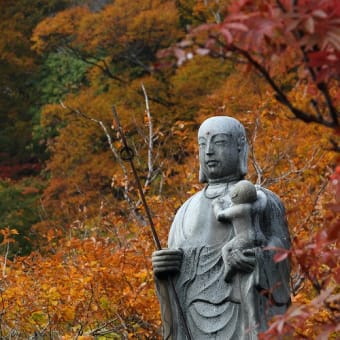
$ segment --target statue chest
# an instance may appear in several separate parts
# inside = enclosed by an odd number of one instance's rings
[[[212,208],[212,199],[207,198],[202,194],[196,196],[190,203],[187,208],[183,217],[182,226],[185,237],[188,245],[195,247],[210,245],[228,241],[234,236],[232,225],[229,223],[222,223],[217,220]]]

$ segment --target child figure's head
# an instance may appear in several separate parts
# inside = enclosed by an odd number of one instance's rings
[[[257,200],[257,194],[255,186],[250,182],[246,180],[241,180],[243,181],[240,181],[231,189],[230,194],[231,199],[234,204],[251,203]]]

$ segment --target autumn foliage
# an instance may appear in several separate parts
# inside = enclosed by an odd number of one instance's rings
[[[4,339],[33,337],[47,339],[159,339],[161,332],[160,312],[154,289],[150,258],[154,244],[131,170],[120,152],[122,145],[112,113],[112,104],[116,107],[134,156],[134,161],[163,246],[175,211],[191,195],[199,189],[196,135],[199,124],[211,115],[230,115],[240,120],[246,128],[250,146],[248,179],[271,189],[281,197],[286,207],[293,246],[290,251],[275,254],[278,262],[288,256],[292,259],[292,305],[286,314],[275,319],[262,339],[295,338],[318,339],[337,338],[340,332],[339,249],[340,172],[338,164],[339,138],[339,92],[340,2],[331,0],[278,1],[140,0],[39,2],[40,6],[30,5],[21,0],[7,6],[2,16],[5,32],[0,38],[1,66],[4,76],[0,82],[2,123],[0,174],[1,248],[0,267],[0,337]]]

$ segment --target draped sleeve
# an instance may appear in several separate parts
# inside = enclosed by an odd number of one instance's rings
[[[277,306],[287,306],[290,302],[290,289],[289,285],[290,279],[290,263],[288,258],[280,262],[276,263],[273,259],[276,250],[265,250],[260,254],[258,255],[259,265],[261,271],[258,276],[259,280],[258,284],[260,289],[268,292]],[[260,225],[263,233],[268,241],[267,248],[277,248],[290,249],[291,245],[286,216],[284,207],[279,197],[269,190],[263,188],[259,188],[266,194],[268,200],[266,208],[260,219]]]

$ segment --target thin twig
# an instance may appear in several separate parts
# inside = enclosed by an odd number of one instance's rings
[[[3,277],[6,277],[6,270],[7,262],[9,251],[9,242],[7,242],[6,246],[6,250],[4,258],[3,271]]]
[[[257,62],[248,52],[234,45],[233,44],[233,49],[237,52],[244,56],[253,67],[261,74],[276,93],[276,99],[284,105],[289,108],[289,109],[295,116],[297,118],[307,123],[315,122],[330,128],[334,128],[338,126],[338,121],[332,117],[332,121],[326,120],[325,118],[312,115],[305,112],[301,110],[294,106],[285,94],[271,76],[265,67]]]
[[[153,166],[153,129],[152,120],[150,112],[149,102],[147,93],[143,83],[142,84],[141,86],[144,94],[146,110],[145,110],[148,120],[148,130],[149,134],[148,139],[148,172],[144,186],[144,190],[150,185],[152,177],[154,171]]]
[[[94,66],[98,68],[105,74],[110,78],[124,84],[127,84],[127,82],[121,78],[114,75],[111,71],[105,60],[99,58],[94,56],[86,56],[79,51],[74,48],[70,47],[72,46],[68,46],[64,48],[66,49],[64,50],[69,50],[73,55],[81,60],[85,63]],[[104,66],[103,66],[98,63],[102,62]],[[91,59],[95,60],[95,62],[91,60]]]
[[[65,46],[64,49],[67,52],[68,51],[81,60],[85,63],[91,65],[100,69],[105,75],[121,84],[128,85],[129,82],[116,75],[112,73],[108,64],[104,59],[101,59],[92,55],[85,55],[78,50],[69,46]],[[157,97],[149,96],[149,100],[168,108],[173,106],[175,104],[163,98]],[[138,90],[132,90],[139,95],[143,94]],[[103,65],[99,64],[102,63]],[[131,59],[128,60],[131,61]]]
[[[332,120],[326,120],[323,116],[315,115],[307,113],[293,105],[293,104],[286,95],[280,87],[274,80],[271,76],[266,68],[258,62],[256,60],[249,52],[239,47],[234,44],[228,46],[220,40],[219,40],[217,36],[210,36],[211,39],[214,39],[217,44],[224,50],[229,49],[227,50],[233,51],[244,57],[248,62],[252,66],[261,74],[274,91],[276,93],[275,97],[278,101],[284,105],[293,113],[295,117],[307,123],[311,123],[314,122],[329,128],[335,128],[339,126],[338,113],[335,108],[332,102],[332,99],[325,84],[323,83],[317,85],[318,88],[324,96]]]
[[[256,141],[259,124],[259,117],[256,117],[255,121],[255,125],[252,140],[252,142],[250,146],[251,147],[252,161],[254,167],[257,174],[257,178],[256,182],[257,184],[261,184],[262,183],[263,169],[262,169],[257,161],[255,153],[255,149],[254,145],[256,144]]]
[[[302,226],[306,226],[309,222],[314,212],[318,202],[320,199],[327,186],[329,182],[329,179],[327,178],[326,177],[315,197],[313,205],[313,209],[308,216],[307,216],[302,224]]]
[[[126,167],[122,159],[113,144],[112,139],[105,124],[100,120],[94,119],[96,118],[91,117],[78,109],[72,108],[66,105],[61,101],[60,103],[62,107],[87,119],[94,122],[100,126],[104,132],[104,133],[109,144],[110,149],[121,168],[123,172],[124,178],[124,198],[128,203],[136,219],[144,226],[146,222],[144,218],[138,211],[138,204],[135,204],[129,194],[129,189],[128,172]]]
[[[307,71],[308,70],[313,82],[317,87],[320,92],[323,96],[327,105],[330,117],[335,126],[339,126],[338,112],[333,104],[333,102],[326,84],[323,82],[318,82],[316,73],[313,67],[309,66],[309,58],[304,46],[301,46],[300,48]],[[324,121],[323,117],[321,116],[319,107],[318,103],[315,99],[311,99],[311,103],[316,112],[317,117],[320,121]],[[292,33],[297,40],[301,39],[304,35],[301,30],[294,30]],[[281,0],[277,0],[278,7],[280,8],[283,13],[287,13],[286,9],[280,1]],[[297,6],[297,1],[293,1],[293,6]]]
[[[287,155],[283,154],[283,156],[280,160],[284,159],[284,156],[286,156],[288,161],[290,165],[290,170],[284,173],[279,176],[263,180],[262,184],[266,183],[267,186],[271,185],[278,182],[282,181],[288,178],[292,175],[297,175],[301,174],[312,167],[312,165],[316,163],[315,159],[316,149],[313,154],[309,160],[305,162],[305,165],[301,168],[296,169],[293,163],[287,156]],[[320,155],[319,159],[322,157]]]

